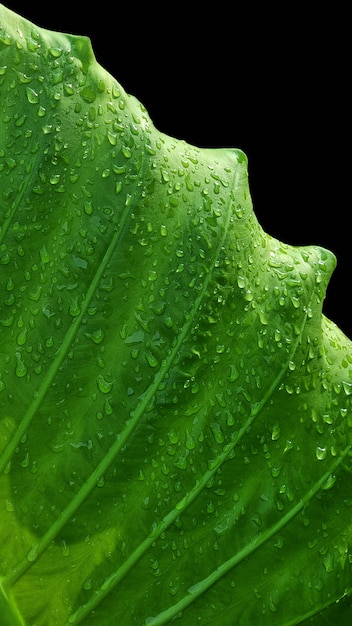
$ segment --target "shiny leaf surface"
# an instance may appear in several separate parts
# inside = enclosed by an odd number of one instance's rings
[[[111,624],[157,626],[171,623],[234,626],[350,623],[352,572],[351,432],[352,354],[350,340],[322,314],[322,304],[335,261],[333,254],[318,246],[291,247],[266,234],[254,216],[248,184],[246,156],[238,149],[200,149],[162,134],[155,128],[143,106],[96,62],[89,39],[43,30],[0,5],[0,600],[4,626],[107,626]]]

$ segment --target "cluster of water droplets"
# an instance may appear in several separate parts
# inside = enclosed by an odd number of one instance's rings
[[[31,29],[26,37],[0,32],[3,63],[0,69],[0,232],[1,301],[0,303],[0,404],[5,420],[1,433],[5,474],[11,476],[12,496],[6,507],[38,540],[26,541],[24,553],[29,563],[36,563],[45,539],[53,528],[53,545],[62,560],[72,558],[79,543],[85,554],[98,545],[100,535],[109,538],[109,550],[97,549],[98,561],[82,572],[84,601],[88,603],[93,593],[104,597],[121,574],[118,566],[131,558],[131,575],[120,592],[124,604],[135,584],[133,568],[138,561],[147,594],[168,606],[189,594],[197,596],[207,582],[194,584],[195,570],[188,571],[191,557],[199,582],[213,572],[224,582],[213,605],[224,608],[230,593],[242,589],[240,578],[252,575],[250,558],[236,575],[234,556],[257,544],[270,528],[275,530],[263,550],[268,562],[274,552],[279,569],[284,558],[290,559],[290,530],[285,530],[293,510],[298,520],[294,533],[306,531],[304,549],[319,551],[323,567],[329,574],[338,564],[337,550],[323,547],[332,525],[315,515],[320,499],[308,508],[318,488],[329,493],[338,480],[337,463],[350,425],[351,355],[329,325],[324,330],[330,352],[323,347],[320,309],[333,262],[328,254],[316,248],[294,249],[264,235],[252,213],[243,155],[239,151],[200,151],[159,133],[151,125],[143,108],[92,62],[89,41],[58,36],[47,48],[39,30]],[[249,591],[259,601],[261,615],[276,613],[281,602],[278,579],[267,567],[259,575],[261,590]],[[296,567],[287,588],[305,583],[305,573]],[[316,592],[326,589],[323,576],[313,580]],[[106,559],[108,575],[93,568]],[[346,376],[340,380],[335,354]],[[318,393],[322,402],[317,411],[312,406]],[[313,490],[303,508],[301,497]],[[162,579],[163,593],[154,594]]]

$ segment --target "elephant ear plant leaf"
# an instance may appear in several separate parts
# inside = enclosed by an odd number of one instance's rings
[[[352,352],[350,340],[322,313],[322,304],[335,261],[334,254],[318,246],[292,247],[264,233],[254,214],[248,186],[246,156],[238,149],[199,149],[157,131],[143,106],[95,61],[89,38],[45,31],[0,4],[0,626],[133,626],[160,626],[166,624],[229,626],[275,626],[349,624],[352,614],[352,541],[351,434]]]

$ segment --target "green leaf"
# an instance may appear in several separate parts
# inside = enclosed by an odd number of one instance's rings
[[[322,247],[291,247],[264,233],[254,214],[248,186],[246,157],[240,150],[200,149],[160,133],[152,124],[144,107],[96,62],[88,38],[45,31],[0,5],[0,536],[1,615],[5,626],[107,626],[111,624],[157,626],[170,623],[234,626],[273,626],[350,624],[352,608],[352,562],[351,433],[352,353],[350,340],[322,314],[322,304],[336,258]]]

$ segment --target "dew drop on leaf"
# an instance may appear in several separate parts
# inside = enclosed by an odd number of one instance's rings
[[[29,562],[33,562],[37,559],[38,555],[38,544],[35,544],[29,551],[27,554],[27,559]]]
[[[352,383],[349,383],[345,381],[344,380],[342,384],[343,388],[343,389],[346,395],[349,396],[352,394]]]
[[[60,543],[61,547],[61,552],[64,557],[68,557],[70,554],[70,549],[66,541],[64,540],[63,539]]]
[[[39,97],[37,92],[33,89],[29,87],[27,87],[26,92],[27,98],[29,102],[29,103],[34,104],[39,102]]]
[[[154,354],[150,352],[147,352],[146,355],[146,359],[150,367],[155,367],[158,365],[158,361]]]
[[[100,329],[93,330],[95,331],[85,333],[85,336],[93,341],[97,345],[101,343],[104,339],[105,334],[103,330],[99,328]]]
[[[5,505],[6,511],[11,512],[13,512],[15,510],[14,503],[11,501],[7,499],[6,498]]]
[[[27,328],[23,329],[18,333],[16,340],[19,346],[23,346],[26,342],[27,336]]]
[[[16,359],[15,374],[20,378],[26,376],[27,372],[27,367],[23,361],[20,353],[18,351],[16,354]]]
[[[325,555],[323,559],[323,564],[325,569],[327,573],[331,573],[332,572],[334,568],[334,564],[332,556],[329,553]]]
[[[275,424],[272,429],[272,432],[271,437],[274,442],[280,438],[280,428],[279,424]]]
[[[193,450],[195,447],[195,442],[193,437],[191,433],[187,430],[186,437],[186,448],[189,450]]]
[[[69,314],[73,317],[77,317],[80,315],[81,311],[80,305],[79,304],[77,298],[76,298],[72,300],[69,306]]]
[[[178,443],[179,439],[179,438],[175,430],[174,431],[173,429],[168,432],[168,437],[169,441],[171,444],[175,444]]]
[[[316,456],[318,460],[324,460],[326,457],[327,452],[326,448],[318,446],[317,445],[316,452]]]
[[[98,388],[101,392],[105,394],[110,393],[113,387],[114,383],[113,381],[108,381],[103,375],[99,375],[97,378],[97,384]]]
[[[277,610],[277,604],[276,595],[279,596],[277,595],[279,594],[274,594],[269,597],[269,608],[271,612],[276,612]]]
[[[323,490],[328,490],[333,487],[336,481],[336,476],[332,474],[330,474],[330,475],[324,483],[322,487]]]
[[[216,423],[211,423],[210,426],[213,436],[216,442],[216,443],[221,444],[224,442],[224,437],[220,424]]]

